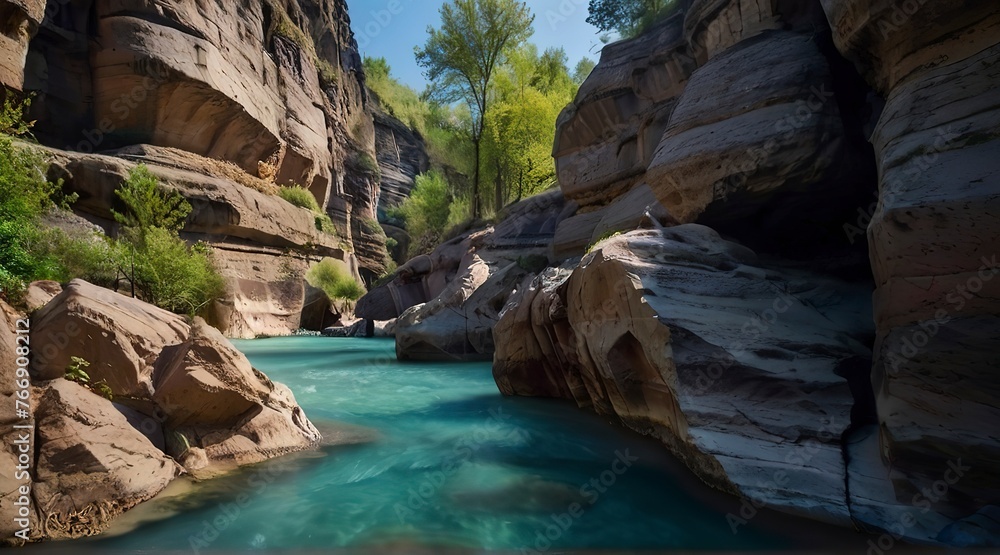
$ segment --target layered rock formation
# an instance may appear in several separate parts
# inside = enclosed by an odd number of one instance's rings
[[[498,341],[494,374],[501,391],[508,395],[562,397],[661,440],[704,481],[720,489],[787,511],[842,525],[850,525],[840,436],[851,424],[852,395],[842,367],[853,359],[869,360],[870,304],[869,289],[808,273],[766,268],[750,249],[724,240],[709,228],[692,224],[660,230],[638,231],[604,241],[574,269],[550,269],[536,278],[505,311],[495,331]]]
[[[360,60],[344,0],[259,1],[247,3],[125,2],[62,0],[49,2],[43,22],[36,2],[4,2],[4,13],[10,12],[11,30],[3,36],[21,39],[20,53],[11,45],[11,75],[23,78],[25,90],[36,94],[32,117],[38,120],[34,133],[44,143],[66,151],[59,157],[71,187],[86,197],[77,210],[89,217],[106,218],[119,169],[129,167],[120,160],[87,157],[93,151],[131,162],[143,162],[191,200],[197,210],[185,231],[191,239],[205,239],[217,246],[230,293],[216,308],[212,321],[233,336],[284,335],[299,327],[306,288],[302,280],[283,278],[304,273],[309,256],[333,256],[355,266],[358,276],[371,280],[383,273],[388,262],[383,238],[366,223],[375,221],[380,189],[378,169],[374,164],[375,134]],[[305,186],[333,221],[337,236],[317,234],[314,217],[275,198],[277,184]],[[4,83],[18,89],[20,80],[4,77]]]
[[[834,0],[823,2],[838,46],[886,101],[873,138],[879,171],[879,197],[868,232],[876,281],[875,318],[878,329],[873,376],[880,423],[877,448],[867,452],[893,471],[890,493],[904,506],[920,498],[951,518],[971,517],[985,505],[1000,503],[1000,482],[993,463],[1000,457],[1000,404],[997,400],[995,339],[1000,320],[1000,282],[994,279],[1000,270],[993,247],[1000,228],[996,215],[1000,207],[1000,132],[1000,104],[994,91],[1000,75],[1000,15],[995,6],[942,1],[898,5],[891,2],[864,3]],[[922,496],[947,476],[954,479],[957,461],[970,468],[948,487],[947,495]],[[933,540],[941,526],[925,526]],[[994,527],[993,542],[1000,534]]]
[[[553,259],[564,264],[546,271],[512,297],[496,328],[495,376],[503,393],[563,397],[660,439],[706,482],[767,506],[881,533],[888,539],[959,545],[1000,545],[1000,491],[996,479],[998,409],[994,373],[998,267],[987,243],[997,232],[992,214],[998,195],[996,80],[999,12],[987,5],[937,1],[904,3],[839,1],[749,3],[720,0],[695,0],[639,38],[609,46],[573,104],[561,116],[554,150],[562,192],[581,208],[562,223],[552,245]],[[652,195],[668,215],[637,220],[652,229],[605,241],[579,263],[584,246],[609,236],[601,227],[611,218],[634,227],[636,219],[619,217],[619,206],[643,205]],[[678,222],[704,224],[761,253],[759,257],[701,227],[658,228]],[[864,308],[872,272],[877,286],[873,308]],[[769,290],[781,307],[764,303]],[[878,339],[868,334],[874,319]]]
[[[262,375],[216,330],[197,318],[192,322],[152,306],[81,281],[74,281],[32,317],[30,392],[33,420],[15,418],[13,394],[19,377],[13,367],[16,313],[0,301],[4,327],[1,345],[4,407],[0,417],[4,442],[0,458],[15,468],[21,438],[32,448],[24,466],[31,482],[27,497],[32,540],[74,538],[102,533],[118,515],[155,496],[180,474],[209,475],[314,446],[321,438],[288,389]],[[12,527],[25,480],[5,472],[0,489],[4,541],[16,540]],[[92,384],[105,384],[112,394],[111,400],[64,378],[73,356],[92,363],[86,369]],[[14,423],[34,429],[12,429]]]
[[[416,177],[430,169],[430,162],[423,138],[396,118],[377,110],[375,114],[376,148],[381,176],[381,191],[378,207],[378,219],[388,237],[395,239],[397,244],[392,255],[402,263],[409,248],[409,235],[399,226],[400,222],[392,220],[388,215],[388,211],[401,205],[408,197],[415,184]]]

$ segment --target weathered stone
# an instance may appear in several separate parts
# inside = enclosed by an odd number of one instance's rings
[[[723,240],[707,227],[688,225],[665,229],[633,232],[604,241],[575,268],[548,269],[507,306],[497,327],[494,375],[503,394],[566,397],[600,414],[615,417],[627,426],[659,439],[708,484],[780,510],[840,524],[849,524],[840,434],[851,425],[852,400],[847,381],[837,374],[845,361],[870,355],[863,339],[869,326],[869,296],[865,288],[791,270],[768,270],[749,249]]]
[[[62,292],[62,288],[59,283],[52,281],[38,281],[30,284],[25,294],[24,302],[29,312],[36,310],[44,306],[60,293]]]
[[[0,85],[17,90],[22,88],[24,80],[24,68],[29,42],[36,32],[45,14],[46,4],[45,0],[0,0],[0,19],[3,23],[0,29]]]
[[[877,449],[867,450],[872,468],[892,469],[892,486],[855,500],[857,507],[908,507],[916,501],[952,519],[970,518],[984,507],[1000,503],[1000,478],[994,470],[1000,451],[997,441],[1000,418],[1000,387],[995,378],[997,333],[1000,329],[1000,263],[995,262],[995,239],[1000,233],[1000,159],[995,155],[1000,145],[1000,110],[995,89],[1000,70],[995,62],[1000,54],[1000,13],[991,5],[946,0],[904,3],[885,1],[824,0],[837,45],[886,100],[872,139],[879,169],[879,203],[871,209],[868,236],[877,289],[874,315],[878,330],[873,376],[880,426]],[[931,499],[920,493],[940,482],[959,460],[969,469]],[[950,520],[923,523],[916,539],[933,542]],[[889,531],[896,520],[879,518],[860,519],[876,529]]]
[[[126,418],[109,401],[74,383],[59,378],[36,390],[38,404],[36,409],[38,458],[34,472],[34,500],[39,515],[37,535],[51,539],[72,538],[95,535],[105,530],[113,519],[136,505],[153,497],[182,472],[181,467],[157,448],[141,433],[130,426]]]
[[[32,369],[35,380],[61,379],[72,357],[79,357],[92,363],[87,369],[92,381],[107,383],[117,400],[163,427],[168,453],[180,457],[188,447],[203,448],[213,465],[246,465],[315,445],[321,438],[286,388],[267,379],[216,330],[197,318],[190,324],[183,318],[134,299],[77,280],[36,315],[31,339],[37,354]]]

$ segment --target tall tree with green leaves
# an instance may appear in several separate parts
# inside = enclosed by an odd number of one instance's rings
[[[425,75],[431,84],[428,91],[433,98],[446,103],[466,101],[472,114],[471,138],[474,146],[474,161],[471,217],[477,220],[482,214],[480,183],[481,177],[481,147],[494,77],[498,67],[503,64],[508,54],[515,50],[531,36],[534,17],[525,3],[514,0],[452,0],[440,8],[441,28],[428,28],[429,37],[424,47],[416,49],[417,63],[425,69]]]
[[[639,34],[654,22],[670,13],[679,4],[679,0],[590,0],[588,22],[602,31],[615,31],[623,38],[630,38]]]

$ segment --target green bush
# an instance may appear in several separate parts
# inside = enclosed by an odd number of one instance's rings
[[[37,223],[38,217],[54,206],[53,199],[60,185],[45,180],[46,164],[40,155],[32,150],[16,146],[10,138],[0,134],[0,294],[12,301],[19,298],[28,282],[39,279],[51,279],[60,272],[59,261],[37,251],[42,238]]]
[[[122,265],[134,284],[141,297],[150,303],[175,313],[194,315],[224,292],[224,281],[215,268],[209,247],[203,243],[190,246],[173,232],[160,227],[154,227],[147,230],[142,239],[134,242],[122,251]]]
[[[306,189],[298,185],[292,185],[290,186],[281,186],[279,190],[279,196],[283,199],[296,207],[308,209],[317,213],[321,212],[321,209],[313,194]]]
[[[306,275],[306,279],[309,284],[323,291],[330,300],[346,300],[355,301],[367,292],[363,286],[357,283],[344,263],[335,259],[326,258],[309,270]]]
[[[440,173],[432,171],[417,177],[415,185],[410,195],[394,213],[402,219],[411,238],[411,254],[417,254],[436,246],[448,225],[453,199],[447,183]]]
[[[32,96],[25,97],[22,101],[14,98],[14,93],[8,92],[6,98],[0,108],[0,133],[7,135],[20,137],[23,136],[30,136],[30,131],[34,125],[34,121],[26,121],[26,115],[32,103]]]
[[[116,221],[126,227],[144,230],[155,227],[176,231],[181,229],[192,210],[191,206],[179,192],[161,188],[157,177],[142,163],[129,171],[129,176],[114,193],[125,207],[123,212],[112,211]]]

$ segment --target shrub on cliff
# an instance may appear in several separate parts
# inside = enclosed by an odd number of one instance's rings
[[[123,206],[123,212],[113,211],[115,219],[124,226],[116,250],[120,270],[131,284],[132,295],[170,311],[178,313],[195,314],[224,292],[224,282],[214,265],[209,247],[201,242],[191,247],[179,237],[179,231],[193,208],[178,192],[162,189],[157,177],[141,164],[131,171],[116,193]]]
[[[280,197],[291,204],[298,207],[308,209],[319,214],[321,210],[319,205],[312,193],[300,186],[295,185],[289,186],[281,186],[279,192]]]
[[[401,218],[411,239],[411,255],[435,248],[448,225],[453,199],[446,180],[437,172],[432,171],[417,177],[415,186],[410,195],[392,215]]]
[[[341,261],[327,258],[311,268],[306,275],[306,279],[309,284],[323,291],[330,300],[346,300],[355,301],[361,297],[368,291],[356,281],[345,264]]]
[[[52,198],[58,190],[58,185],[45,179],[45,163],[41,156],[31,150],[16,146],[10,138],[0,134],[0,294],[9,299],[17,299],[27,282],[37,279],[49,279],[59,272],[58,260],[38,252],[37,245],[40,238],[40,231],[37,226],[37,218],[54,205]]]

